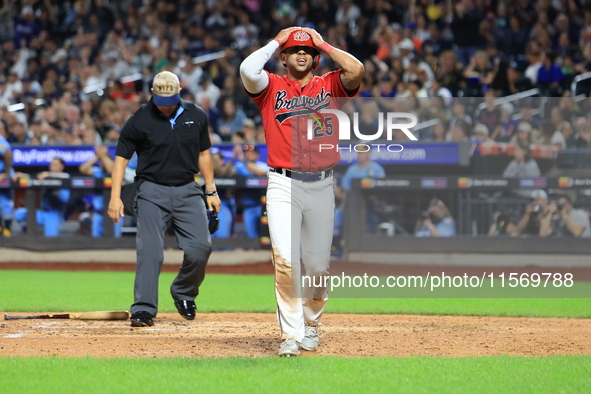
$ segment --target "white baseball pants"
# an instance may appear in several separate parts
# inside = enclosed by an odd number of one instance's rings
[[[301,182],[270,171],[267,194],[267,214],[273,254],[273,262],[275,269],[275,288],[277,304],[277,313],[282,339],[294,339],[300,343],[304,337],[305,325],[316,325],[321,317],[328,299],[325,287],[308,288],[301,290],[302,262],[304,267],[306,276],[323,278],[328,275],[333,232],[335,204],[334,199],[333,176],[317,182]]]

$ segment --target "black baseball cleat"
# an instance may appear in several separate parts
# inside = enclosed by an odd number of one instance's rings
[[[130,319],[131,321],[131,326],[134,327],[141,327],[152,326],[154,325],[153,318],[153,317],[149,312],[145,311],[141,311],[133,314]]]
[[[181,316],[187,320],[194,320],[195,318],[196,310],[196,306],[194,302],[193,301],[181,300],[175,300],[174,304],[178,311]]]

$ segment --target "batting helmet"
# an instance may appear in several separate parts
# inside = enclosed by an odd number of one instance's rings
[[[313,43],[311,36],[306,32],[302,30],[298,30],[293,32],[292,32],[287,40],[281,48],[281,52],[283,52],[287,49],[293,47],[303,46],[312,48],[316,51],[316,55],[313,56],[313,63],[312,68],[315,69],[318,67],[320,60],[320,52]]]

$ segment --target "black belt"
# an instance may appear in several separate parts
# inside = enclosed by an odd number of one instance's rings
[[[331,169],[315,172],[297,172],[282,168],[271,168],[271,171],[278,173],[292,179],[298,180],[304,182],[316,182],[327,178],[333,176],[333,170]]]

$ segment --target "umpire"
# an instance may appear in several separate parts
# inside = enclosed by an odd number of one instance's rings
[[[138,155],[136,182],[142,181],[137,193],[137,234],[136,238],[137,260],[134,294],[134,302],[131,308],[131,327],[152,326],[158,309],[158,280],[163,262],[164,232],[172,224],[179,246],[185,253],[181,268],[170,289],[177,310],[187,320],[194,320],[196,308],[194,301],[205,274],[205,267],[211,252],[211,242],[203,190],[193,178],[200,170],[205,182],[205,191],[208,209],[219,212],[221,204],[215,187],[206,112],[192,102],[180,99],[180,85],[178,77],[171,72],[163,71],[155,76],[152,87],[153,97],[147,104],[142,105],[123,127],[117,147],[115,163],[112,175],[112,189],[108,212],[110,218],[117,223],[124,214],[124,207],[121,198],[121,188],[125,169],[135,151]]]

